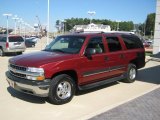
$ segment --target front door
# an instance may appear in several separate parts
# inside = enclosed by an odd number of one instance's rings
[[[89,82],[93,82],[103,79],[108,76],[109,71],[109,67],[107,67],[106,63],[107,59],[106,56],[106,52],[104,48],[104,44],[102,38],[103,37],[94,37],[90,39],[88,44],[86,50],[91,48],[92,50],[92,48],[96,50],[96,53],[94,54],[90,57],[85,56],[85,54],[81,59],[81,61],[80,66],[81,64],[80,70],[82,79],[82,83],[84,84]]]

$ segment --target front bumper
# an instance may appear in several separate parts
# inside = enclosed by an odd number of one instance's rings
[[[50,84],[51,79],[50,81],[50,79],[46,79],[42,81],[37,81],[29,80],[22,78],[17,77],[12,75],[8,70],[6,73],[6,79],[11,87],[18,91],[33,95],[43,97],[48,97],[49,90]]]

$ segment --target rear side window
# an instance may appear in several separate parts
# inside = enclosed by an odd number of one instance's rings
[[[6,37],[0,37],[0,42],[6,42]]]
[[[108,37],[106,38],[108,45],[108,47],[110,52],[114,52],[122,50],[122,48],[118,38],[116,37]]]
[[[18,36],[13,36],[15,37],[9,37],[9,42],[24,42],[24,39],[22,37]]]
[[[143,48],[143,45],[140,39],[136,36],[130,36],[122,35],[123,40],[128,50],[129,49],[134,49],[139,48]]]

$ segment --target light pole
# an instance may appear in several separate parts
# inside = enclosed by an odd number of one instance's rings
[[[66,24],[65,26],[66,21],[65,20],[61,21],[63,22],[63,34],[65,34],[66,28]]]
[[[90,25],[92,23],[92,19],[93,15],[97,14],[96,13],[95,11],[89,11],[87,12],[90,16]]]
[[[119,22],[121,21],[117,20],[116,23],[117,21],[117,31],[119,31]]]
[[[23,31],[22,34],[23,32],[22,37],[23,35],[25,39],[26,33],[26,24],[23,20],[22,25],[23,25],[22,30]]]
[[[152,35],[153,31],[151,29],[151,38],[152,40]]]
[[[22,25],[23,21],[21,17],[18,22],[20,23],[20,25],[19,30],[21,36],[22,34]]]
[[[16,28],[17,24],[16,26],[17,20],[19,19],[16,14],[12,19],[15,20],[15,35],[16,33]]]
[[[47,18],[47,46],[49,43],[49,20],[50,12],[49,14],[50,10],[49,12],[50,8],[50,0],[48,0],[48,5]]]
[[[144,23],[144,39],[145,39],[146,27],[146,20]]]
[[[7,43],[8,41],[8,19],[11,15],[12,17],[12,14],[4,14],[2,15],[7,17]]]

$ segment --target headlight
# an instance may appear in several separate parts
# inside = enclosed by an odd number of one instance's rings
[[[34,80],[44,80],[45,79],[44,74],[44,69],[42,68],[38,68],[28,67],[27,70],[28,74],[27,77],[26,75],[27,79]]]
[[[44,73],[44,69],[42,68],[38,68],[28,67],[27,70],[29,72],[42,73]]]

